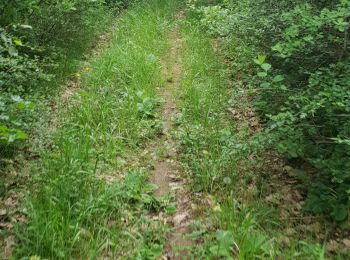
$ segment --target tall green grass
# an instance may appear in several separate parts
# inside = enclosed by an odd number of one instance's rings
[[[191,180],[190,184],[193,192],[199,193],[210,201],[210,208],[207,204],[199,205],[196,214],[200,218],[196,221],[195,230],[190,236],[194,241],[193,248],[188,253],[194,259],[275,259],[279,257],[286,259],[322,259],[324,255],[324,249],[321,245],[301,242],[290,236],[290,247],[286,247],[282,242],[283,230],[279,229],[283,225],[273,207],[267,205],[260,197],[260,191],[252,184],[255,172],[252,172],[252,163],[246,163],[252,159],[248,157],[249,151],[248,139],[249,133],[245,122],[234,121],[228,110],[232,105],[241,102],[234,94],[235,85],[230,84],[228,69],[213,48],[211,39],[189,15],[181,28],[185,39],[185,50],[183,54],[185,75],[181,87],[178,92],[179,102],[178,130],[174,133],[181,148],[181,159],[191,175]]]
[[[205,191],[209,192],[221,188],[225,177],[231,178],[235,175],[236,165],[231,150],[231,145],[234,141],[233,132],[235,128],[227,116],[227,110],[229,103],[227,74],[224,67],[215,53],[213,52],[210,40],[201,32],[199,27],[195,27],[191,24],[183,27],[183,32],[186,36],[186,49],[184,54],[185,73],[183,83],[178,95],[182,96],[182,100],[179,104],[181,111],[179,120],[182,122],[178,132],[178,139],[183,145],[184,159],[192,170],[193,176],[193,188],[198,191]]]
[[[140,147],[146,139],[156,134],[158,124],[155,118],[158,102],[154,91],[161,81],[160,57],[168,47],[166,37],[178,3],[173,1],[150,0],[135,5],[125,12],[119,20],[109,46],[99,57],[92,61],[91,68],[82,75],[82,86],[70,99],[69,106],[61,110],[58,128],[54,136],[52,149],[44,152],[39,162],[32,165],[31,170],[34,179],[27,203],[29,224],[18,228],[18,236],[19,240],[16,251],[17,257],[37,256],[50,259],[63,258],[67,259],[76,258],[83,259],[128,257],[155,258],[161,254],[167,229],[163,222],[151,219],[149,212],[160,210],[164,205],[163,201],[152,196],[153,185],[147,184],[147,175],[142,168],[125,166],[125,160],[140,152]],[[114,180],[110,185],[102,179],[106,175],[113,176]]]

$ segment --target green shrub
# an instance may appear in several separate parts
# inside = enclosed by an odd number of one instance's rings
[[[216,6],[192,6],[204,27],[215,36],[220,37],[225,46],[226,55],[230,58],[232,69],[237,75],[244,75],[243,79],[250,92],[254,94],[255,109],[260,113],[262,121],[266,124],[266,131],[254,137],[268,150],[272,143],[278,151],[291,159],[299,158],[313,168],[301,174],[301,178],[308,193],[305,208],[315,213],[326,213],[339,222],[345,220],[348,214],[350,185],[350,148],[349,144],[350,128],[349,110],[350,112],[349,71],[350,66],[348,37],[350,12],[350,0],[328,1],[249,1],[222,1]],[[265,54],[256,59],[259,53]],[[258,66],[254,65],[254,59]]]

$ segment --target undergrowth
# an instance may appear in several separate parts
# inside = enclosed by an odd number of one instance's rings
[[[195,222],[193,234],[189,235],[194,242],[193,249],[189,252],[190,256],[196,259],[200,258],[271,259],[281,258],[286,259],[322,259],[326,257],[323,241],[318,241],[312,236],[312,232],[299,233],[294,230],[293,223],[286,220],[281,219],[278,207],[266,201],[267,192],[265,183],[269,178],[269,172],[262,168],[264,157],[258,157],[250,143],[251,127],[244,117],[234,121],[232,107],[238,108],[246,106],[249,101],[242,99],[242,89],[239,82],[232,81],[228,68],[220,57],[216,43],[202,29],[201,25],[189,13],[182,29],[185,40],[185,50],[184,55],[185,73],[182,87],[179,91],[179,105],[181,109],[176,120],[179,126],[175,134],[181,149],[181,155],[184,166],[191,175],[191,184],[192,191],[200,196],[199,206],[195,213],[200,218]]]
[[[196,15],[204,29],[222,43],[227,62],[231,68],[232,76],[238,78],[244,85],[251,100],[252,105],[259,116],[259,122],[265,126],[264,130],[254,138],[260,149],[266,152],[274,150],[284,157],[292,167],[298,170],[298,177],[307,196],[303,208],[317,216],[322,215],[341,226],[348,229],[350,200],[349,193],[350,182],[349,175],[350,170],[349,157],[350,153],[349,138],[349,94],[348,90],[349,54],[348,36],[349,30],[350,4],[348,0],[316,1],[312,0],[294,1],[287,0],[279,1],[270,0],[238,1],[207,1],[188,1],[192,13]]]

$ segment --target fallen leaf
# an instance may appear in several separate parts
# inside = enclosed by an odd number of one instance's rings
[[[186,220],[189,215],[187,212],[182,212],[184,213],[176,214],[173,219],[175,224],[180,224],[185,220]]]
[[[283,243],[288,246],[290,245],[290,239],[288,237],[284,236],[283,236],[280,238]]]
[[[13,246],[15,243],[15,238],[14,236],[10,236],[6,238],[5,241],[4,256],[3,254],[5,260],[6,259],[10,259],[12,255],[13,251]]]
[[[350,239],[343,239],[342,241],[344,245],[348,248],[350,248]]]
[[[13,224],[9,223],[4,223],[0,222],[0,229],[12,229],[13,228]]]
[[[336,252],[339,248],[339,243],[338,243],[334,240],[332,240],[328,242],[326,246],[326,249],[330,252]]]

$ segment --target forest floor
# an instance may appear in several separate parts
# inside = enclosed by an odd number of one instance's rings
[[[243,93],[242,86],[233,81],[218,46],[187,14],[179,1],[149,0],[131,7],[121,15],[99,50],[81,69],[62,91],[54,105],[54,113],[40,129],[46,137],[38,152],[38,158],[28,161],[22,171],[30,175],[30,181],[21,188],[21,206],[16,206],[15,214],[25,219],[5,228],[2,258],[45,259],[259,259],[325,259],[325,255],[343,257],[350,241],[345,238],[334,239],[328,233],[329,224],[301,213],[302,195],[292,187],[295,183],[293,178],[282,178],[275,172],[293,171],[276,157],[266,158],[270,167],[256,168],[261,159],[246,154],[242,143],[260,128],[257,117]],[[8,212],[1,210],[0,219]]]

